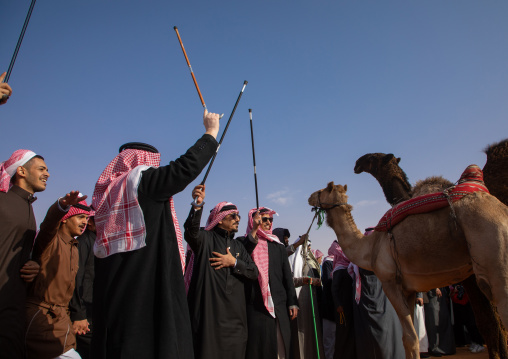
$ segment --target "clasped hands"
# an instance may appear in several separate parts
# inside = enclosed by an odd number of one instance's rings
[[[82,335],[88,333],[90,330],[89,325],[89,321],[88,323],[87,319],[83,319],[85,320],[81,320],[75,321],[73,323],[73,329],[75,334]]]

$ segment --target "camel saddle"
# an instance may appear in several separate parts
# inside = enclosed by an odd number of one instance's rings
[[[400,203],[396,205],[386,212],[375,228],[376,231],[389,231],[397,224],[409,215],[427,213],[443,208],[459,200],[468,194],[479,191],[489,193],[489,192],[483,181],[483,171],[476,165],[470,165],[464,171],[456,185],[446,189],[442,192],[428,194],[416,197]]]

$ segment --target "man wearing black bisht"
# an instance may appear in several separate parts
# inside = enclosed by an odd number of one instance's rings
[[[258,270],[242,243],[234,239],[240,220],[237,207],[233,204],[228,202],[220,202],[211,212],[204,230],[200,230],[200,222],[203,211],[202,206],[193,206],[184,226],[185,231],[184,238],[193,250],[194,255],[192,262],[188,265],[185,277],[187,286],[190,278],[188,298],[194,344],[195,359],[244,359],[247,342],[247,319],[244,282],[257,280]],[[197,185],[191,196],[196,199],[196,205],[204,204],[203,200],[205,196],[204,185]]]
[[[246,359],[256,359],[261,358],[266,359],[289,358],[290,339],[291,335],[290,319],[295,319],[298,313],[298,302],[286,250],[284,246],[272,232],[273,216],[276,212],[268,208],[262,207],[252,209],[249,213],[246,235],[242,240],[247,250],[251,255],[259,270],[258,281],[252,282],[247,287],[247,310],[249,334],[248,338]]]
[[[185,257],[180,229],[174,208],[172,196],[180,192],[198,176],[217,150],[218,144],[215,138],[219,129],[219,115],[205,111],[203,118],[206,132],[184,155],[164,166],[159,167],[160,155],[156,149],[149,145],[133,143],[121,147],[118,155],[104,170],[95,186],[92,205],[95,210],[97,237],[94,247],[95,260],[95,278],[93,292],[93,326],[92,355],[94,359],[113,358],[132,359],[165,358],[194,359],[191,326],[183,276]]]

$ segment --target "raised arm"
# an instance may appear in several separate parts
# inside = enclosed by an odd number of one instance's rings
[[[87,198],[87,196],[79,197],[79,191],[72,191],[63,197],[62,197],[50,207],[45,218],[40,227],[40,230],[35,240],[33,251],[32,259],[38,262],[42,253],[54,238],[59,228],[61,219],[63,218],[68,211],[71,205],[76,204]]]
[[[8,83],[4,83],[3,81],[6,75],[6,71],[4,73],[0,75],[0,105],[2,105],[6,103],[9,98],[12,94],[12,90]]]
[[[204,120],[206,132],[186,153],[174,161],[171,161],[168,165],[149,169],[143,172],[139,186],[137,191],[153,199],[162,201],[167,200],[175,194],[180,192],[185,189],[188,184],[195,180],[215,153],[217,149],[218,144],[215,138],[218,132],[219,114],[208,113],[205,109]]]
[[[189,215],[186,220],[184,224],[184,238],[194,252],[198,252],[201,246],[202,239],[200,235],[200,224],[203,210],[201,205],[200,207],[193,206],[190,211]],[[196,204],[200,205],[203,203],[205,196],[205,185],[199,185],[194,188],[192,194],[192,198],[196,200]]]

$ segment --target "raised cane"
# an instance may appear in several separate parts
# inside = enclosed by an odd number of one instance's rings
[[[256,202],[257,209],[259,209],[258,192],[257,180],[256,165],[255,154],[254,139],[253,130],[252,113],[252,109],[249,109],[250,123],[251,134],[252,150],[253,159],[254,173],[255,186]]]
[[[4,83],[8,82],[15,62],[22,42],[33,10],[36,0],[32,0],[26,17],[23,25],[22,30],[17,43],[9,66],[5,77],[3,81]],[[8,94],[3,94],[1,100],[5,100],[9,98]]]
[[[249,81],[244,81],[243,86],[236,101],[233,109],[226,126],[218,144],[218,146],[216,152],[213,156],[210,163],[208,168],[202,181],[202,182],[199,184],[204,185],[213,164],[217,155],[229,126],[233,117],[239,102],[243,94],[245,88],[248,82]],[[200,207],[205,204],[204,203],[198,204],[196,203],[197,197],[196,197],[192,203],[190,204],[196,207]]]
[[[207,109],[205,102],[202,95],[191,65],[182,41],[177,27],[175,26],[174,25],[174,29],[178,38],[179,42],[185,58],[186,62],[188,66],[194,83],[200,99],[202,105],[204,109]],[[220,114],[220,118],[222,118],[224,114]]]

